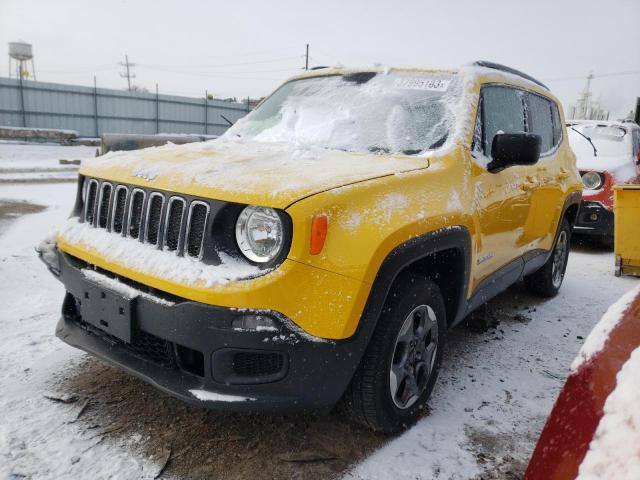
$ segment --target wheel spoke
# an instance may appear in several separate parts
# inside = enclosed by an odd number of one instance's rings
[[[401,401],[404,406],[408,406],[411,401],[415,397],[419,396],[419,390],[416,379],[415,375],[407,375],[405,382],[405,386],[403,390],[402,395]]]
[[[435,341],[433,341],[425,347],[425,361],[428,367],[427,371],[429,376],[430,376],[433,367],[435,363],[435,358],[437,349],[437,345]]]
[[[390,374],[390,389],[392,397],[395,398],[397,394],[399,388],[407,374],[404,367],[404,361],[400,364],[392,364]]]
[[[402,343],[409,343],[413,338],[413,323],[412,318],[407,318],[404,323],[398,335],[397,344]]]

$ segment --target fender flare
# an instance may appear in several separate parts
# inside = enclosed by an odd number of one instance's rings
[[[363,340],[365,347],[374,331],[388,295],[399,274],[412,264],[429,256],[448,250],[454,249],[460,252],[463,262],[463,284],[459,291],[455,302],[456,308],[456,317],[446,320],[449,325],[457,323],[464,315],[471,269],[471,237],[467,228],[461,225],[457,225],[433,231],[413,238],[395,247],[386,257],[379,269],[373,283],[355,335]]]

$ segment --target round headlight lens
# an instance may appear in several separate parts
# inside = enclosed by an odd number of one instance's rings
[[[281,250],[283,245],[283,225],[279,216],[275,210],[271,208],[254,206],[248,206],[240,214],[237,221],[235,231],[237,244],[244,255],[250,260],[259,263],[265,263],[270,261],[277,257]]]
[[[585,188],[591,190],[596,190],[602,187],[602,179],[600,174],[593,171],[583,173],[582,177],[582,181]]]

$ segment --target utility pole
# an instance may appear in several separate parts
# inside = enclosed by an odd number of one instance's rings
[[[578,119],[587,119],[589,111],[591,104],[591,96],[590,87],[591,81],[594,77],[593,72],[589,72],[591,73],[587,76],[587,81],[584,89],[578,101],[577,107],[578,113]]]
[[[305,70],[308,70],[309,64],[309,44],[306,44],[306,48],[305,63]]]
[[[126,68],[126,72],[120,72],[120,76],[127,79],[128,86],[128,90],[131,91],[131,79],[136,77],[136,75],[130,69],[136,65],[135,63],[130,63],[128,59],[128,55],[125,55],[125,62],[120,62],[119,64],[124,67]]]

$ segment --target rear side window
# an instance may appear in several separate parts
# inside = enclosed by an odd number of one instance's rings
[[[637,156],[640,151],[640,129],[633,129],[632,132],[633,148],[633,152],[634,156]]]
[[[541,153],[549,152],[554,146],[554,133],[551,102],[545,98],[535,94],[527,93],[527,115],[528,131],[540,136],[542,140],[541,147]]]
[[[554,146],[559,145],[562,139],[563,133],[563,128],[558,107],[555,102],[551,102],[552,110],[553,123],[554,133]]]
[[[494,136],[498,133],[516,133],[525,131],[524,120],[524,114],[522,98],[522,94],[515,89],[504,86],[487,86],[482,88],[482,142],[484,154],[489,158],[491,155],[491,147]]]

